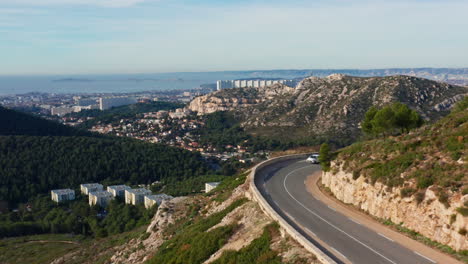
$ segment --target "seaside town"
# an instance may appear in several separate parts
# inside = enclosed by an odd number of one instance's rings
[[[200,137],[198,133],[205,125],[204,119],[183,106],[196,96],[212,92],[217,87],[205,86],[189,90],[178,90],[154,92],[142,92],[125,94],[121,93],[113,94],[51,94],[31,93],[22,95],[0,96],[0,104],[12,108],[34,113],[48,119],[57,121],[70,126],[79,126],[95,117],[84,114],[78,114],[84,111],[104,111],[118,107],[135,104],[150,104],[156,102],[165,102],[178,103],[181,107],[171,110],[162,110],[137,114],[111,122],[98,122],[87,128],[89,131],[116,136],[133,138],[152,143],[159,143],[199,152],[206,158],[221,161],[233,159],[245,164],[249,164],[265,157],[268,153],[264,151],[253,153],[246,146],[236,145],[213,146],[212,144],[203,144],[199,142]]]

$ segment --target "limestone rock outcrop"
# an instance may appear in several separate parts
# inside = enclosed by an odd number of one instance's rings
[[[279,85],[275,85],[259,88],[237,88],[220,90],[213,93],[195,98],[189,105],[189,109],[196,112],[200,115],[212,113],[218,111],[232,111],[240,121],[243,127],[252,130],[259,128],[278,128],[287,130],[289,134],[297,134],[297,137],[306,135],[310,136],[355,139],[360,135],[359,125],[366,111],[372,106],[380,106],[397,101],[402,102],[418,112],[427,120],[437,119],[446,114],[453,104],[462,99],[464,95],[468,93],[468,88],[409,76],[365,77],[354,77],[341,74],[333,74],[325,78],[313,77],[304,78],[295,88]],[[269,129],[262,129],[263,133]]]
[[[466,236],[459,233],[459,230],[468,230],[468,217],[465,217],[456,211],[456,208],[462,207],[468,200],[468,195],[454,194],[450,196],[449,201],[450,206],[448,207],[439,201],[434,191],[429,188],[425,191],[424,200],[419,202],[413,197],[401,197],[399,187],[389,188],[378,181],[373,185],[364,177],[360,176],[354,181],[352,173],[346,172],[340,168],[334,172],[324,172],[322,176],[322,184],[330,189],[336,198],[347,204],[351,204],[363,210],[373,216],[383,219],[390,219],[393,223],[400,224],[425,236],[432,240],[449,246],[456,250],[468,250],[468,240]],[[331,167],[336,166],[333,162]]]

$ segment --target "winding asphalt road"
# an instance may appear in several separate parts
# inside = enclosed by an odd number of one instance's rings
[[[408,249],[388,238],[371,230],[357,222],[339,213],[311,195],[306,189],[305,182],[307,177],[320,170],[319,166],[308,163],[303,159],[295,159],[276,163],[265,167],[258,171],[260,177],[256,177],[256,186],[264,197],[276,211],[298,231],[338,263],[373,264],[432,264],[436,262]]]

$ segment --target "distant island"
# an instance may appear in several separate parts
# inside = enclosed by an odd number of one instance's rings
[[[63,78],[65,79],[61,79],[51,80],[54,82],[94,82],[95,80],[88,79],[76,78]]]

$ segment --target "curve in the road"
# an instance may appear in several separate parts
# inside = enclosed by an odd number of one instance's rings
[[[262,168],[256,173],[260,175],[255,178],[255,184],[264,198],[266,199],[273,209],[309,240],[338,262],[342,263],[383,264],[431,264],[435,262],[406,248],[392,240],[373,231],[334,210],[315,198],[308,192],[304,183],[309,175],[320,170],[320,166],[307,164],[303,159],[290,159],[292,160],[281,161]]]

